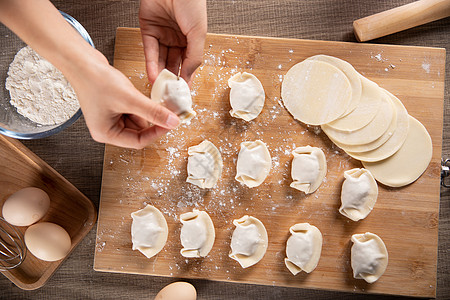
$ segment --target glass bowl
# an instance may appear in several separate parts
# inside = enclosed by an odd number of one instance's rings
[[[16,35],[7,29],[4,25],[0,24],[0,41],[2,45],[0,60],[0,133],[7,136],[19,139],[35,139],[44,138],[57,133],[63,130],[73,124],[82,115],[81,108],[69,119],[62,123],[54,125],[44,125],[38,124],[23,116],[18,113],[15,107],[10,104],[10,99],[9,92],[5,87],[5,83],[9,66],[13,60],[15,55],[22,47],[27,46]],[[94,48],[93,41],[83,26],[75,19],[69,15],[60,11],[65,20]]]

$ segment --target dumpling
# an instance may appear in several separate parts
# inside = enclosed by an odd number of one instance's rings
[[[178,115],[182,123],[185,123],[194,117],[196,113],[192,108],[192,100],[190,90],[188,85],[184,79],[176,76],[176,75],[166,69],[164,69],[158,76],[152,87],[151,94],[151,100],[163,105]]]
[[[240,151],[238,156],[237,165],[237,173],[235,179],[240,182],[251,188],[258,186],[265,180],[270,171],[272,162],[271,157],[266,145],[260,140],[249,142],[242,142]]]
[[[193,257],[204,257],[208,255],[213,246],[215,238],[215,231],[213,223],[210,217],[205,211],[200,211],[195,209],[191,212],[185,213],[180,216],[180,220],[183,225],[182,225],[180,237],[181,243],[183,247],[180,252],[182,256],[190,258]]]
[[[131,214],[133,220],[131,228],[132,244],[132,250],[138,250],[148,258],[152,257],[161,251],[167,241],[168,233],[168,228],[167,223],[163,215],[155,206],[148,205],[143,209],[139,210]]]
[[[292,153],[294,157],[292,162],[291,173],[292,179],[294,180],[290,185],[291,187],[304,192],[307,194],[313,193],[321,184],[326,174],[327,170],[326,158],[323,152],[320,148],[308,146],[303,147],[299,147],[293,150]]]
[[[385,245],[381,238],[375,234],[368,232],[361,234],[353,234],[351,240],[354,243],[351,249],[351,263],[354,278],[359,279],[364,279],[367,283],[372,283],[378,280],[382,276],[386,269],[388,264],[388,253]]]
[[[366,169],[355,168],[344,172],[345,181],[343,182],[341,196],[341,206],[339,209],[340,213],[354,221],[357,221],[366,217],[372,210],[376,202],[378,194],[378,187],[376,182],[371,173]]]
[[[214,187],[220,177],[221,177],[223,165],[222,157],[219,151],[214,144],[207,140],[205,140],[197,146],[193,146],[188,149],[188,155],[189,153],[187,168],[188,176],[186,181],[195,185],[201,188],[210,188]]]
[[[245,72],[241,73],[239,72],[233,76],[228,80],[228,84],[231,89],[230,92],[230,104],[232,108],[230,112],[231,116],[248,121],[255,119],[261,112],[263,108],[265,100],[265,94],[263,86],[255,75]]]
[[[236,260],[244,268],[249,267],[259,262],[263,258],[268,246],[268,236],[265,227],[261,221],[251,216],[246,215],[239,219],[235,219],[233,223],[236,227],[232,235],[231,244],[231,251],[228,256]]]
[[[293,275],[295,275],[302,271],[309,273],[315,269],[321,256],[322,242],[322,234],[318,228],[307,223],[299,223],[292,226],[289,231],[290,231],[291,235],[288,240],[286,246],[286,252],[287,258],[285,258],[285,265]]]

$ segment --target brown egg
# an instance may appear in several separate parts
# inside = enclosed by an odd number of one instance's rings
[[[197,300],[197,295],[195,287],[191,284],[186,282],[175,282],[166,286],[156,295],[155,300]]]
[[[65,257],[71,249],[71,240],[67,231],[60,226],[56,224],[48,222],[42,222],[30,226],[25,232],[24,238],[26,246],[31,253],[38,258],[45,261],[56,261]]]
[[[9,223],[16,226],[28,226],[33,224],[42,218],[48,211],[50,204],[50,199],[46,192],[38,188],[33,187],[29,187],[20,190],[10,196],[3,205],[2,212],[3,218]]]

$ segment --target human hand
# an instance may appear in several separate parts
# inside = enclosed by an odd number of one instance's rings
[[[123,147],[140,149],[146,146],[178,125],[180,121],[177,115],[160,105],[155,103],[138,91],[128,79],[121,72],[109,65],[105,57],[98,52],[97,58],[75,76],[71,76],[70,81],[76,92],[89,130],[94,140]]]
[[[181,63],[181,77],[190,83],[192,75],[199,65],[201,64],[207,29],[206,4],[206,0],[141,0],[139,14],[139,18],[146,62],[147,73],[149,80],[153,83],[161,70],[165,68],[178,75],[179,68]]]

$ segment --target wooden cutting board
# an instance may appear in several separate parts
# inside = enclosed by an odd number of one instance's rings
[[[198,115],[189,125],[183,125],[155,143],[142,150],[129,150],[106,145],[94,269],[100,271],[143,274],[174,277],[193,278],[282,286],[431,297],[435,296],[436,284],[440,166],[442,136],[445,50],[433,48],[235,36],[209,34],[206,41],[203,64],[198,70],[192,86],[194,107]],[[433,158],[427,170],[414,184],[401,188],[390,188],[380,185],[378,201],[370,215],[362,221],[353,222],[338,213],[344,170],[362,166],[360,162],[349,158],[316,128],[303,125],[292,118],[280,103],[280,87],[283,76],[290,67],[308,57],[317,54],[332,55],[348,61],[362,74],[398,96],[411,114],[426,126],[433,140]],[[308,222],[318,227],[323,235],[323,250],[318,266],[311,274],[301,273],[294,277],[284,265],[285,245],[291,224]],[[368,231],[378,234],[384,241],[389,252],[389,265],[384,275],[373,285],[352,278],[350,262],[351,235]],[[257,217],[266,225],[269,238],[268,250],[263,259],[254,266],[244,269],[228,257],[230,238],[234,228],[232,221],[246,214]],[[168,221],[169,237],[166,246],[158,255],[150,259],[131,249],[131,213],[146,206],[151,203],[162,211]],[[179,215],[195,208],[206,210],[210,215],[216,227],[216,240],[210,255],[203,259],[185,259],[179,253],[181,248]],[[256,75],[265,87],[266,97],[264,109],[258,118],[248,123],[230,117],[228,78],[239,71],[247,71]],[[323,149],[327,158],[328,168],[326,179],[315,193],[307,196],[289,187],[291,180],[290,175],[291,149],[303,145],[317,146]],[[210,190],[202,190],[186,182],[187,148],[200,143],[205,139],[212,141],[221,151],[224,161],[224,172],[216,187]],[[259,139],[268,145],[273,161],[272,171],[261,187],[250,189],[242,186],[233,179],[240,142]],[[126,75],[143,94],[149,95],[150,89],[146,75],[144,57],[139,29],[119,28],[117,32],[114,65]]]

